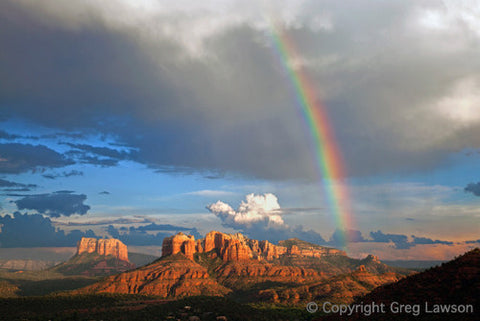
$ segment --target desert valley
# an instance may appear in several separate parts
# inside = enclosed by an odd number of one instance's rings
[[[1,319],[89,319],[214,320],[310,320],[343,316],[320,309],[326,302],[331,305],[348,305],[366,302],[427,302],[434,296],[439,303],[463,302],[478,307],[480,272],[480,250],[475,250],[454,261],[423,272],[386,265],[373,255],[360,259],[349,258],[344,251],[310,243],[297,239],[282,240],[276,245],[264,240],[250,239],[239,233],[231,234],[211,231],[204,238],[195,240],[194,236],[180,233],[164,239],[161,258],[129,252],[126,245],[115,239],[82,238],[78,243],[75,255],[66,261],[41,271],[19,271],[3,269],[0,273],[0,298]],[[478,313],[466,313],[463,320],[474,320]],[[367,317],[361,314],[348,315],[347,319]],[[314,302],[316,311],[304,309]],[[389,314],[367,315],[382,319]],[[433,316],[441,319],[449,314],[438,313]],[[401,313],[396,317],[408,319],[409,314]],[[132,255],[136,257],[137,265],[128,259]]]

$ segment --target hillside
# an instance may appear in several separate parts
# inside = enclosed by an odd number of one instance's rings
[[[214,296],[227,294],[230,290],[217,283],[213,278],[210,278],[206,268],[188,259],[180,254],[164,257],[149,265],[139,268],[135,270],[109,277],[99,282],[75,292],[76,293],[112,293],[133,294],[154,295],[166,298],[170,298],[200,295],[209,295]]]
[[[293,305],[301,303],[328,301],[342,303],[351,302],[357,297],[367,294],[375,288],[381,285],[396,282],[402,277],[394,272],[389,273],[375,274],[367,271],[364,266],[360,266],[356,271],[349,273],[335,276],[315,283],[293,287],[289,286],[280,287],[276,289],[271,289],[260,291],[258,297],[263,301]]]
[[[362,314],[353,315],[342,319],[337,315],[333,315],[325,320],[393,320],[412,320],[480,320],[480,249],[477,248],[453,260],[422,272],[405,278],[397,282],[379,287],[362,297],[357,299],[353,304],[371,305],[373,302],[378,305],[383,303],[386,308],[384,313],[376,313],[369,316]],[[410,312],[399,312],[395,309],[402,305],[412,307]],[[450,309],[449,313],[442,313],[437,309]]]

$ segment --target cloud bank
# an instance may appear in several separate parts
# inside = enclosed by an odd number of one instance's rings
[[[67,247],[76,246],[77,242],[83,237],[95,237],[94,231],[89,230],[83,232],[79,230],[73,230],[68,233],[54,227],[50,219],[38,214],[31,215],[27,214],[23,214],[16,212],[12,215],[7,215],[0,218],[1,233],[0,234],[0,247]]]
[[[34,171],[38,170],[43,171],[48,168],[64,167],[68,165],[74,164],[74,162],[63,155],[52,149],[42,145],[37,145],[13,143],[0,144],[0,173],[11,174],[17,174],[29,171]]]
[[[7,79],[0,90],[0,119],[21,119],[61,131],[97,132],[115,137],[119,142],[136,149],[134,160],[156,169],[231,172],[267,179],[316,178],[312,145],[303,121],[297,114],[297,103],[272,45],[268,18],[274,18],[296,45],[299,56],[293,61],[294,69],[304,68],[327,111],[345,159],[349,175],[371,175],[376,173],[414,171],[442,165],[452,153],[461,152],[465,147],[480,148],[479,73],[478,50],[479,28],[474,15],[479,9],[478,5],[467,1],[421,3],[407,0],[344,3],[316,1],[280,1],[264,7],[257,1],[226,1],[222,6],[209,2],[171,4],[164,2],[118,0],[109,2],[44,0],[41,5],[30,1],[4,0],[0,5],[0,41],[3,45],[0,63],[0,79]],[[63,167],[70,161],[39,146],[17,146],[18,155],[13,155],[12,146],[1,145],[1,159],[13,159],[7,163],[0,162],[0,173],[18,173],[41,167]],[[76,145],[77,161],[104,166],[116,166],[125,155],[115,155],[111,151]],[[29,155],[41,155],[38,159],[24,156],[27,151]],[[5,139],[13,138],[3,133]]]
[[[50,218],[39,214],[23,214],[18,212],[8,215],[0,216],[0,247],[8,248],[17,247],[71,247],[76,246],[77,242],[83,237],[103,237],[103,235],[97,235],[90,228],[84,231],[77,229],[66,232],[60,228],[56,228]],[[118,229],[111,225],[106,228],[106,232],[111,236],[119,239],[127,245],[152,245],[161,246],[164,238],[172,235],[180,231],[187,232],[198,238],[202,237],[195,228],[190,228],[166,224],[159,224],[151,223],[137,227],[123,228]],[[88,225],[97,225],[95,224],[85,224]],[[158,233],[150,233],[155,231]]]
[[[50,194],[40,194],[28,195],[15,201],[14,202],[19,210],[34,210],[39,213],[47,215],[51,217],[70,216],[75,214],[84,215],[91,207],[83,203],[87,198],[87,196],[83,194],[74,194],[70,191],[58,191]]]

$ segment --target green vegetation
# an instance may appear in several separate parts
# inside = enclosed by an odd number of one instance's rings
[[[318,249],[325,248],[330,248],[332,247],[328,247],[322,246],[304,241],[297,238],[290,238],[292,239],[283,240],[279,241],[278,244],[279,246],[290,247],[294,245],[298,247],[299,249],[314,248]]]
[[[187,320],[192,316],[197,316],[203,320],[217,320],[217,316],[226,316],[229,321],[270,320],[311,320],[313,316],[301,308],[278,307],[265,305],[249,305],[238,303],[227,298],[215,297],[191,297],[173,301],[164,300],[154,297],[134,295],[79,295],[75,296],[63,295],[51,295],[42,297],[0,299],[0,320],[20,320],[24,319],[35,320],[175,320]]]
[[[215,277],[216,277],[216,269],[222,265],[223,264],[224,264],[223,260],[219,258],[216,254],[215,250],[205,253],[195,253],[194,256],[194,261],[203,266],[206,268],[210,276]]]
[[[128,257],[129,261],[133,263],[136,267],[140,267],[149,264],[159,258],[156,256],[140,253],[132,252],[128,252]]]
[[[90,271],[100,262],[105,262],[105,265],[109,267],[114,267],[118,265],[119,260],[113,256],[103,256],[96,253],[83,253],[80,255],[76,255],[66,262],[60,264],[48,270],[66,275],[80,275],[86,271]],[[106,275],[109,273],[103,273]]]
[[[19,288],[10,282],[4,280],[0,280],[0,298],[3,297],[15,297],[19,291]]]
[[[92,284],[100,279],[99,278],[78,276],[64,276],[63,274],[49,270],[42,271],[32,271],[18,272],[0,271],[0,296],[6,297],[44,295],[56,292],[72,290]]]

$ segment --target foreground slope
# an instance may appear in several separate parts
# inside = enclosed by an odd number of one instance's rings
[[[320,320],[361,320],[365,319],[374,320],[480,320],[480,249],[476,248],[453,260],[422,272],[405,278],[397,282],[379,287],[363,297],[357,299],[353,304],[358,304],[366,306],[374,304],[378,305],[385,304],[385,312],[377,312],[370,315],[359,313],[341,318],[337,314]],[[400,306],[410,306],[410,312],[403,308],[403,312],[398,310]]]
[[[402,303],[415,302],[427,302],[433,304],[437,303],[441,304],[446,303],[469,304],[475,305],[480,309],[480,249],[476,248],[453,260],[422,272],[406,278],[394,284],[386,285],[375,290],[362,299],[365,303],[373,301],[389,303],[393,301]]]

